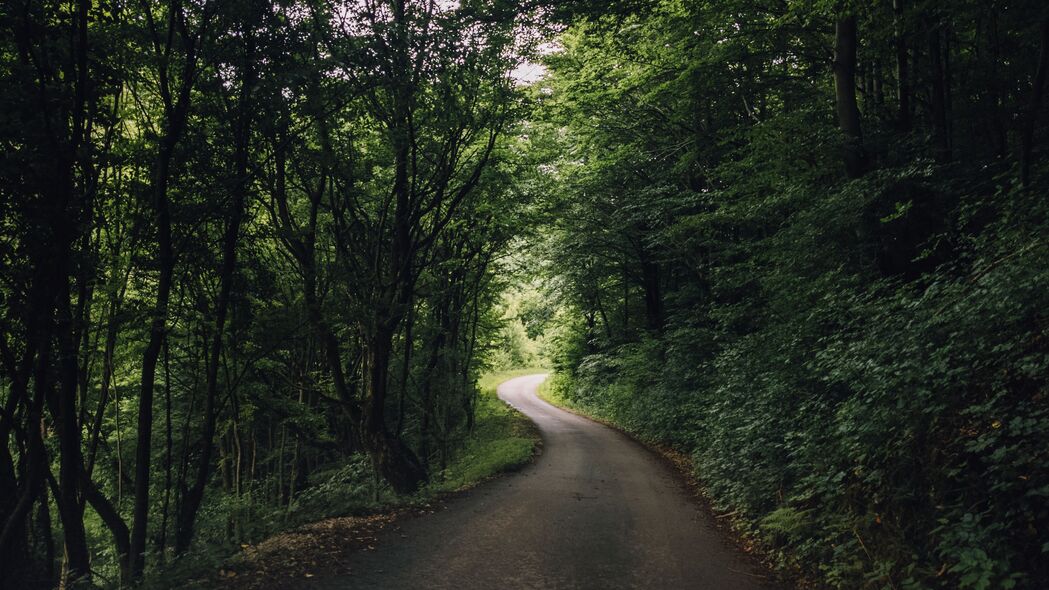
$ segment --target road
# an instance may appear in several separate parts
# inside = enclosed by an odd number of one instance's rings
[[[545,444],[538,461],[515,474],[501,477],[449,501],[447,508],[432,515],[406,520],[381,532],[374,551],[358,551],[349,557],[350,575],[313,580],[303,587],[329,589],[472,589],[599,590],[647,588],[655,589],[766,590],[760,571],[722,539],[707,515],[693,501],[677,475],[662,460],[617,431],[547,404],[535,395],[543,376],[522,377],[505,382],[497,389],[500,397],[536,422]]]

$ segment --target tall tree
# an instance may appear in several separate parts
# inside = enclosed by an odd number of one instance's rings
[[[843,157],[847,174],[854,179],[863,175],[867,166],[867,156],[864,148],[860,114],[856,97],[857,18],[853,14],[839,17],[835,24],[835,37],[833,69],[836,107],[839,126],[845,137]]]
[[[190,112],[192,94],[198,77],[199,51],[202,42],[209,34],[214,10],[210,3],[204,3],[197,14],[191,14],[180,0],[171,0],[156,14],[152,3],[144,4],[144,11],[148,29],[148,41],[152,47],[161,113],[160,131],[158,135],[150,189],[156,234],[158,275],[155,298],[152,308],[148,340],[142,356],[135,466],[134,515],[130,541],[132,576],[141,577],[145,564],[146,540],[149,517],[153,408],[157,365],[164,339],[167,335],[170,298],[177,254],[174,249],[172,230],[172,215],[169,191],[172,177],[175,173],[177,149],[182,139]]]

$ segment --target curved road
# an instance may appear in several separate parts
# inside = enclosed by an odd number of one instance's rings
[[[753,565],[725,543],[670,469],[649,451],[610,428],[549,405],[535,396],[544,375],[515,378],[499,386],[499,396],[538,424],[545,446],[537,461],[520,472],[496,479],[450,501],[446,509],[425,517],[406,520],[379,533],[375,551],[357,551],[349,557],[349,576],[314,580],[308,588],[429,589],[669,589],[753,590],[769,588]]]

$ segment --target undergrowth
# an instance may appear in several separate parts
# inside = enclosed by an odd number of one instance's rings
[[[530,462],[540,439],[531,421],[498,399],[496,390],[500,383],[516,377],[543,372],[542,368],[488,372],[479,379],[474,428],[443,470],[436,471],[428,484],[414,494],[398,495],[376,478],[368,458],[363,454],[352,456],[350,460],[311,472],[308,484],[286,508],[275,508],[254,498],[251,489],[240,497],[224,497],[225,503],[207,505],[202,510],[203,522],[236,522],[241,529],[233,537],[260,542],[272,536],[315,522],[331,518],[377,514],[408,507],[426,505],[445,494],[466,489],[497,475],[516,469]],[[208,575],[241,558],[241,549],[249,545],[230,545],[224,526],[203,529],[200,534],[209,536],[206,542],[196,544],[197,549],[176,562],[160,568],[143,584],[147,588],[169,588],[185,585],[207,584]],[[237,513],[241,518],[223,519],[217,515]]]

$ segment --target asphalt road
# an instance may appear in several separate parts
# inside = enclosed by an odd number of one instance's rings
[[[349,557],[350,575],[309,581],[302,587],[330,589],[366,588],[387,590],[410,589],[653,589],[766,590],[761,571],[724,541],[701,508],[697,506],[676,474],[655,455],[615,430],[551,406],[535,396],[543,375],[513,379],[499,386],[499,396],[533,420],[541,431],[545,447],[537,462],[518,473],[498,478],[450,501],[446,509],[421,518],[408,519],[379,533],[374,551],[358,551]]]

